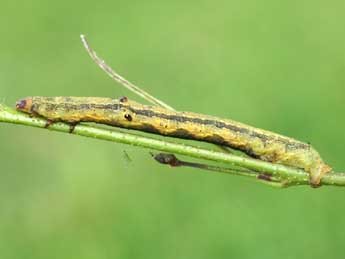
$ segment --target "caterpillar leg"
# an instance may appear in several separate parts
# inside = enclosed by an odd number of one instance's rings
[[[69,126],[69,133],[73,133],[73,132],[75,128],[75,126],[80,122],[76,122],[75,121],[71,122],[68,122]],[[48,119],[47,120],[45,124],[44,128],[47,128],[51,125],[57,122],[57,121],[52,120]]]
[[[51,125],[55,123],[55,121],[47,119],[47,120],[45,124],[44,128],[47,128]]]
[[[332,171],[332,168],[325,164],[321,161],[318,161],[317,166],[311,168],[310,173],[310,183],[311,187],[316,188],[321,186],[321,180],[324,175]]]
[[[77,122],[70,122],[69,125],[69,133],[73,133],[74,130],[76,125],[79,123]]]

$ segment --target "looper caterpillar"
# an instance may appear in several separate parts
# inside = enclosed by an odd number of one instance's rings
[[[95,97],[28,97],[17,102],[16,109],[33,115],[46,118],[49,124],[59,121],[70,123],[72,127],[80,122],[92,122],[105,124],[113,126],[137,130],[179,138],[199,140],[227,146],[242,151],[253,158],[303,169],[309,173],[311,185],[318,186],[323,175],[331,171],[331,167],[324,163],[317,151],[310,145],[282,135],[243,124],[235,121],[189,112],[177,112],[154,106],[143,105],[129,100],[125,97],[118,99]]]

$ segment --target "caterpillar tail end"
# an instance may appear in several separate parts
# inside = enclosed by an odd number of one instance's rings
[[[321,180],[324,175],[332,171],[332,168],[321,161],[319,161],[315,167],[310,170],[310,183],[311,187],[316,188],[320,187],[321,185]]]

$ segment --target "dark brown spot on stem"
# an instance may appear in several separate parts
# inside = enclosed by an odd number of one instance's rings
[[[181,164],[179,160],[177,159],[175,155],[171,154],[164,153],[160,153],[156,155],[155,154],[154,158],[156,161],[162,164],[167,164],[173,167],[180,166]]]
[[[264,174],[260,174],[256,177],[259,179],[267,181],[271,181],[272,179],[271,178],[272,176],[268,174],[266,174],[262,173]]]

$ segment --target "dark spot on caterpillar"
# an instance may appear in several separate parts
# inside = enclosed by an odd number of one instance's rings
[[[124,97],[119,98],[119,102],[123,103],[128,101],[128,98],[126,96],[122,96]]]
[[[215,143],[223,145],[223,144],[227,144],[227,143],[224,139],[224,138],[219,135],[215,134],[208,136],[203,139],[208,142]]]
[[[242,148],[241,150],[247,154],[249,156],[256,159],[259,159],[260,157],[259,155],[255,154],[252,148]]]
[[[124,117],[127,121],[132,121],[132,116],[129,114],[125,114]]]
[[[195,139],[195,136],[187,130],[183,129],[178,129],[174,131],[169,134],[170,136],[183,138],[188,139]]]
[[[269,153],[264,155],[258,156],[258,158],[264,161],[270,162],[274,162],[273,163],[277,161],[279,156],[276,151],[272,151],[272,153]]]
[[[156,133],[157,134],[161,134],[161,132],[155,127],[150,124],[144,123],[138,128],[146,132]]]
[[[37,114],[36,110],[37,106],[37,104],[32,104],[30,108],[30,112],[33,114]]]
[[[224,144],[228,145],[228,144],[224,139],[224,138],[216,134],[211,135],[206,137],[203,137],[201,138],[196,135],[195,135],[187,130],[183,129],[177,129],[169,134],[169,136],[177,137],[187,139],[196,139],[205,140],[203,141],[219,144]]]

